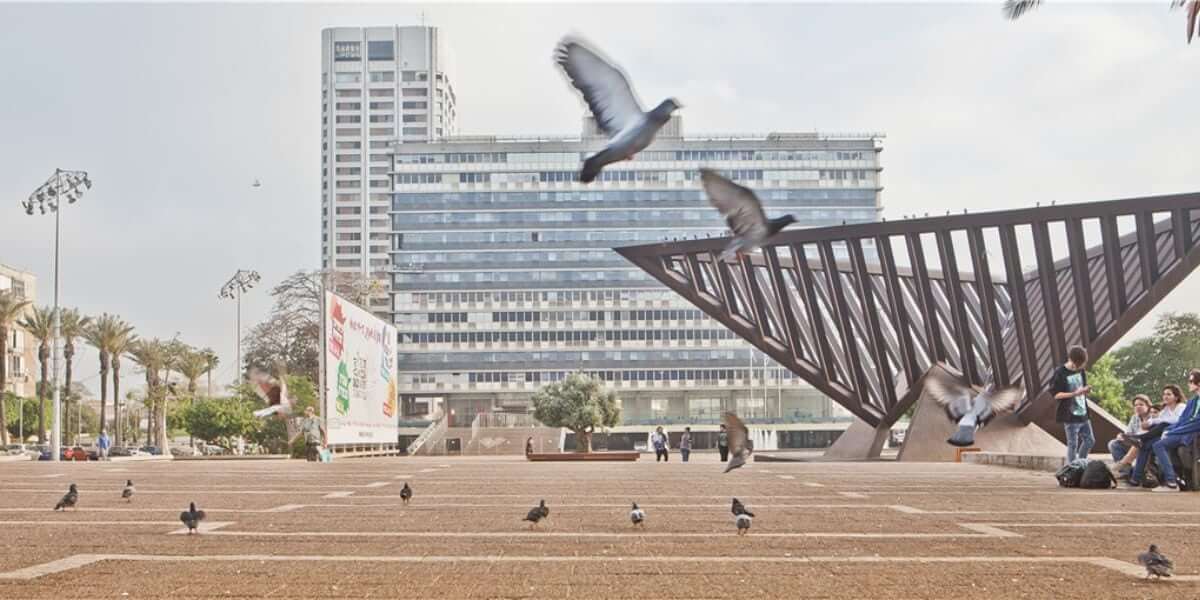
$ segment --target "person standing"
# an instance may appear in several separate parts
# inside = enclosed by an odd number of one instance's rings
[[[1095,441],[1087,406],[1087,396],[1091,388],[1087,383],[1086,367],[1088,360],[1087,350],[1080,346],[1072,346],[1068,352],[1067,362],[1056,370],[1052,379],[1051,390],[1058,404],[1056,412],[1056,421],[1063,424],[1067,442],[1067,463],[1080,459],[1086,460]]]
[[[527,438],[525,446],[525,453],[527,456],[533,453],[533,436]]]
[[[109,450],[111,446],[111,442],[105,430],[102,429],[99,436],[98,441],[99,460],[108,460]]]
[[[721,423],[718,438],[717,445],[720,457],[720,462],[727,462],[729,450],[728,445],[728,435],[726,425],[722,424]]]
[[[690,427],[685,427],[684,431],[680,439],[679,448],[682,459],[682,462],[688,462],[691,448],[691,438]]]
[[[651,437],[651,441],[656,453],[656,462],[669,462],[668,445],[668,439],[661,426],[659,426]]]
[[[306,447],[305,457],[307,461],[312,462],[318,461],[321,448],[327,446],[327,433],[319,417],[316,417],[312,406],[305,408],[305,416],[302,422],[300,430],[289,442],[289,447],[297,436],[303,435]]]

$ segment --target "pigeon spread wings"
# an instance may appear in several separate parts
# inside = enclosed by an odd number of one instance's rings
[[[954,420],[960,419],[970,410],[973,392],[970,388],[955,384],[948,384],[935,376],[929,376],[924,385],[926,390],[932,395],[935,400],[945,408],[949,416]]]
[[[767,219],[759,200],[752,190],[726,179],[712,169],[701,169],[701,181],[710,202],[726,220],[729,227],[735,236],[765,237]]]
[[[579,90],[601,130],[610,138],[643,118],[643,110],[631,87],[627,77],[620,69],[577,39],[565,38],[556,48],[555,61],[564,71],[572,85]]]
[[[722,421],[726,425],[727,433],[728,446],[733,454],[737,454],[744,449],[748,449],[749,434],[747,428],[735,414],[730,412],[725,412],[722,417]]]

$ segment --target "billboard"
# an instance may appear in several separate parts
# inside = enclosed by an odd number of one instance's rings
[[[397,329],[336,294],[326,291],[325,304],[325,416],[329,444],[396,444],[398,433],[397,375],[395,362],[397,357]]]

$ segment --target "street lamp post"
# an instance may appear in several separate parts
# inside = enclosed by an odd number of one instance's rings
[[[222,287],[219,294],[219,298],[226,299],[235,299],[237,304],[235,325],[236,335],[236,368],[238,372],[238,381],[240,382],[242,377],[240,321],[240,302],[242,294],[251,289],[261,279],[259,274],[253,270],[239,269]]]
[[[58,461],[62,430],[62,411],[59,381],[61,357],[60,280],[60,244],[62,200],[66,200],[68,204],[73,204],[81,198],[85,188],[90,190],[92,183],[86,171],[76,171],[56,169],[53,175],[35,190],[22,205],[28,215],[33,215],[35,208],[43,215],[48,210],[55,214],[54,291],[52,372],[53,370],[53,412],[52,431],[50,448],[52,461]]]

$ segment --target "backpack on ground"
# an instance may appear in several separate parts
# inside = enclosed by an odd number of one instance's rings
[[[1061,487],[1072,488],[1079,487],[1085,468],[1085,464],[1081,461],[1074,461],[1076,462],[1067,463],[1056,472],[1056,479]]]
[[[1105,462],[1100,460],[1091,460],[1086,463],[1079,484],[1079,488],[1090,489],[1109,489],[1117,485],[1116,480]]]

